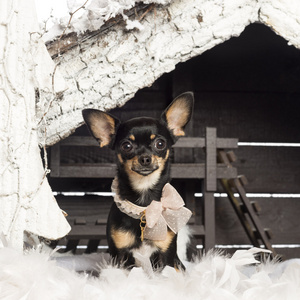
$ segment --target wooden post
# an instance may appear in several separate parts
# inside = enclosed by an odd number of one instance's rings
[[[202,188],[203,192],[204,206],[204,222],[205,232],[204,247],[206,251],[212,248],[214,248],[215,244],[215,204],[214,193],[217,188],[217,178],[216,169],[217,165],[216,134],[216,128],[206,128],[206,135],[205,142],[206,150],[205,173],[204,183]]]
[[[206,172],[205,176],[206,182],[206,191],[216,191],[217,187],[217,176],[216,172],[217,166],[217,152],[216,145],[217,147],[216,136],[216,128],[206,128],[206,137],[205,141],[206,153]]]

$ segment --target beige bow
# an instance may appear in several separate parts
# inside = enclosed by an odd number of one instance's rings
[[[167,235],[167,226],[176,234],[182,227],[186,225],[192,214],[190,210],[184,207],[184,201],[174,187],[168,183],[164,187],[162,193],[161,201],[152,201],[150,205],[146,209],[146,225],[144,233],[144,238],[152,240],[165,240]]]

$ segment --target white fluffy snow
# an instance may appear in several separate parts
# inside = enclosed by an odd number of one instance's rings
[[[237,251],[231,258],[215,253],[210,253],[187,266],[187,272],[176,272],[174,268],[166,267],[163,272],[149,276],[140,268],[134,268],[130,271],[123,270],[105,262],[103,254],[95,254],[83,256],[73,256],[50,259],[49,254],[33,251],[23,254],[7,247],[0,249],[0,298],[10,300],[28,299],[33,300],[83,299],[94,300],[98,299],[163,300],[167,299],[178,300],[212,299],[233,300],[265,300],[269,299],[276,300],[281,300],[285,299],[292,300],[300,299],[300,260],[291,260],[284,263],[268,263],[259,265],[254,258],[255,249]],[[89,265],[101,271],[100,277],[91,277],[83,273],[79,274],[74,271],[80,265],[82,270]]]
[[[123,11],[130,9],[140,2],[147,4],[154,3],[165,5],[171,2],[173,0],[148,0],[144,1],[126,0],[62,0],[35,0],[36,2],[37,13],[41,29],[44,33],[43,38],[45,42],[50,41],[60,36],[68,25],[72,13],[76,12],[73,16],[69,27],[66,32],[73,32],[82,33],[88,30],[93,31],[98,30],[103,25],[105,21],[118,15],[122,15],[127,24],[126,28],[129,30],[135,28],[142,30],[144,28],[138,20],[130,21]]]

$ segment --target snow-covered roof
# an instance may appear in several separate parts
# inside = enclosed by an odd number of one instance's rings
[[[72,17],[70,32],[76,33],[48,46],[48,50],[53,58],[58,53],[65,53],[54,60],[59,71],[66,82],[67,88],[59,99],[51,100],[48,111],[45,117],[45,125],[47,129],[47,135],[44,134],[45,130],[41,127],[40,134],[41,142],[51,145],[72,133],[83,121],[81,114],[82,109],[89,107],[106,110],[125,104],[140,89],[150,85],[163,74],[174,70],[176,65],[198,55],[231,38],[239,36],[248,25],[255,22],[264,24],[286,39],[287,44],[300,48],[300,0],[154,0],[141,1],[125,0],[89,0],[82,11]],[[138,26],[143,26],[143,30],[126,31],[123,26],[130,25],[127,8],[131,8],[133,15],[131,21],[139,21],[140,17],[145,12],[138,12],[135,17],[135,8],[140,5],[146,5],[153,2],[157,3],[152,10],[144,9],[146,14]],[[65,28],[63,24],[70,21],[70,14],[64,22],[60,18],[46,34],[53,37],[61,34]],[[118,24],[103,30],[106,20],[117,15],[118,13],[128,24]],[[74,11],[86,0],[67,0],[67,11]],[[84,39],[80,38],[77,33],[81,33],[89,29]]]

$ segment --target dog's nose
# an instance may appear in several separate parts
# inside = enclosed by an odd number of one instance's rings
[[[146,166],[145,167],[150,165],[152,161],[152,159],[150,155],[141,155],[139,158],[139,162],[142,166]]]

